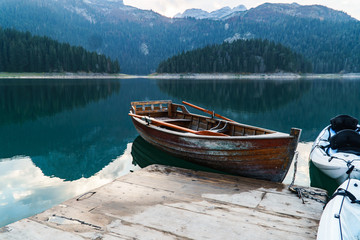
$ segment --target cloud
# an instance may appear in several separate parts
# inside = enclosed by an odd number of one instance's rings
[[[141,167],[134,167],[132,163],[132,158],[131,154],[132,144],[129,143],[124,153],[96,174],[88,178],[83,178],[73,181],[65,181],[55,176],[53,177],[45,176],[40,168],[35,165],[30,157],[17,156],[10,159],[0,159],[0,227],[10,223],[33,215],[43,211],[70,198],[104,185],[123,175],[127,174],[132,170],[136,170]]]

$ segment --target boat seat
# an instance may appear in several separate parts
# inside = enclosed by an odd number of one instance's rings
[[[157,120],[170,123],[173,122],[190,122],[193,120],[189,119],[180,119],[164,118],[156,118]]]
[[[349,129],[356,130],[357,128],[358,120],[355,118],[351,116],[347,115],[338,115],[330,120],[331,126],[332,129],[336,132],[338,132],[345,129]]]
[[[353,130],[349,129],[345,129],[340,131],[336,134],[330,138],[330,147],[335,150],[337,150],[341,152],[348,152],[358,154],[360,154],[360,134],[357,132]]]

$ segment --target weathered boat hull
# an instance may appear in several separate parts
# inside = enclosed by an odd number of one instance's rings
[[[273,181],[276,182],[281,182],[285,177],[291,164],[298,142],[301,130],[297,129],[292,129],[291,134],[276,133],[263,135],[229,137],[213,136],[203,136],[186,133],[176,133],[170,130],[147,124],[143,121],[136,118],[131,118],[136,129],[145,140],[156,147],[166,152],[195,163],[232,174],[248,177]]]

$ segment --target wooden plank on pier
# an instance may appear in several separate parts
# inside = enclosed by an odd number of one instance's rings
[[[81,197],[72,199],[42,213],[9,225],[0,229],[0,239],[122,239],[256,239],[315,239],[319,221],[323,208],[322,204],[309,199],[303,205],[302,200],[288,190],[286,185],[265,181],[205,172],[200,172],[165,166],[153,165],[120,178]]]

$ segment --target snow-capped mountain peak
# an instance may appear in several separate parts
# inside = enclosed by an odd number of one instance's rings
[[[224,7],[220,9],[210,12],[200,9],[194,9],[196,8],[186,10],[182,13],[179,13],[174,16],[174,18],[185,18],[190,17],[198,19],[206,19],[221,20],[225,19],[229,16],[236,12],[246,11],[248,9],[243,5],[239,5],[239,6],[232,8],[228,7]]]

